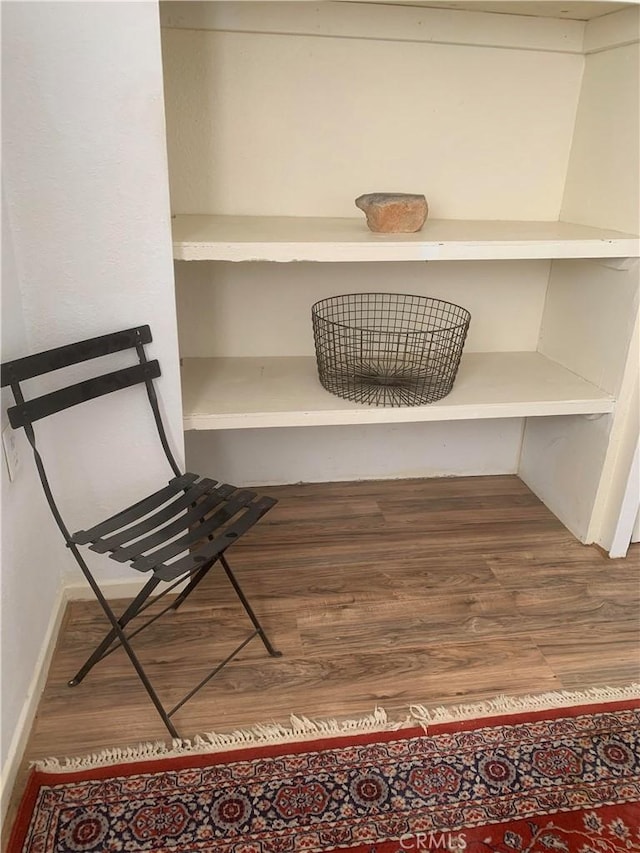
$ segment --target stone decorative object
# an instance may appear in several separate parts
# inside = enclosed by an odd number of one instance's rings
[[[428,213],[428,206],[425,196],[421,194],[395,193],[370,193],[362,195],[355,199],[355,205],[365,213],[369,229],[374,232],[385,233],[407,233],[420,231],[425,221]]]

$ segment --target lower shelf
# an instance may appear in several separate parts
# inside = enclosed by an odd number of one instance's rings
[[[391,408],[370,406],[341,399],[328,392],[319,384],[314,357],[219,358],[184,358],[182,367],[184,430],[232,429],[388,423],[608,413],[614,409],[614,398],[560,365],[535,352],[508,352],[504,353],[471,353],[463,356],[454,387],[448,397],[425,406]]]

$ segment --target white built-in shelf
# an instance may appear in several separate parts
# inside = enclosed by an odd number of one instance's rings
[[[413,234],[374,234],[368,230],[364,218],[316,218],[197,215],[180,215],[173,218],[173,253],[176,260],[271,261],[280,262],[303,261],[338,262],[582,258],[618,258],[639,257],[640,241],[638,236],[565,222],[427,220],[421,232]]]
[[[454,420],[607,413],[613,410],[614,400],[610,395],[537,352],[507,352],[503,353],[470,353],[463,356],[453,389],[447,397],[426,406],[406,407],[380,407],[350,402],[328,392],[319,384],[314,357],[218,358],[185,358],[182,365],[184,426],[186,430],[235,429]]]

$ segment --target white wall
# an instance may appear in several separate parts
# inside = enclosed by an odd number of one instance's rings
[[[236,485],[270,485],[280,483],[346,481],[364,479],[383,479],[516,473],[522,436],[522,421],[518,419],[501,419],[497,421],[457,421],[449,423],[376,424],[366,426],[289,428],[246,430],[189,431],[186,435],[189,466]]]
[[[7,772],[20,748],[25,700],[29,698],[36,666],[43,654],[42,643],[57,605],[61,577],[67,557],[44,501],[36,471],[30,460],[30,449],[23,432],[16,435],[21,464],[14,481],[10,482],[4,458],[0,462],[2,491],[1,495],[2,551],[0,578],[0,607],[2,700],[1,704],[0,753],[3,786],[2,797],[3,811],[7,804],[5,786],[10,787],[13,773]],[[2,362],[30,351],[9,224],[3,199],[2,234]],[[2,389],[2,430],[7,426],[6,407],[13,403],[10,391]]]
[[[176,262],[180,350],[182,357],[314,355],[310,306],[316,301],[339,293],[363,291],[412,293],[448,300],[465,306],[471,313],[472,319],[465,347],[467,352],[508,351],[536,351],[551,263],[546,260],[527,261],[364,263],[289,263]]]
[[[618,396],[614,415],[590,421],[583,418],[531,420],[526,425],[519,473],[525,481],[581,540],[600,544],[608,550],[611,545],[638,436],[637,388],[638,384],[638,344],[631,343],[638,320],[639,263],[626,270],[615,270],[595,262],[555,262],[552,267],[546,305],[542,320],[540,350]],[[601,41],[598,51],[587,56],[562,208],[562,218],[590,225],[635,233],[639,230],[640,144],[640,49],[638,43],[608,48]],[[627,38],[638,38],[640,12],[638,8],[609,16],[611,31]],[[587,26],[587,44],[590,36],[591,21]]]
[[[3,359],[147,322],[155,333],[150,352],[160,358],[164,373],[158,384],[173,445],[182,456],[178,353],[172,267],[158,13],[156,3],[3,3],[3,153],[2,174],[6,208],[4,221],[16,263],[3,270]],[[78,529],[123,505],[171,475],[154,438],[154,426],[141,389],[128,389],[45,421],[38,431],[45,449],[57,448],[51,465],[53,485],[71,529]],[[2,760],[5,777],[15,766],[8,742],[20,735],[20,713],[26,703],[61,575],[74,571],[70,557],[49,518],[22,441],[23,468],[15,483],[3,482],[3,653],[11,656],[2,668],[3,712]],[[108,434],[90,449],[85,446],[83,433],[102,429]],[[103,578],[123,578],[123,569],[114,563],[99,572]],[[115,447],[115,461],[106,456]]]
[[[250,11],[254,33],[163,28],[163,36],[172,212],[199,213],[330,216],[361,216],[352,202],[361,193],[384,190],[426,193],[433,218],[486,219],[557,219],[560,207],[584,61],[582,54],[522,49],[497,50],[481,46],[429,42],[439,10],[381,9],[362,4],[313,4],[313,28],[335,26],[332,37],[259,31],[280,15],[284,24],[291,15],[277,3],[235,4],[234,17]],[[340,27],[346,13],[362,35],[368,36],[371,18],[383,13],[388,20],[384,36],[353,38]],[[448,13],[456,18],[450,40],[462,30],[470,13]],[[505,16],[483,15],[495,29]],[[293,4],[293,19],[308,4]],[[519,19],[519,30],[527,30],[526,19]]]
[[[43,349],[142,323],[150,323],[155,338],[149,352],[160,359],[164,372],[159,384],[173,446],[182,451],[179,377],[159,37],[158,13],[155,3],[85,3],[14,3],[4,7],[4,121],[3,178],[20,277],[25,322],[31,347]],[[169,470],[153,439],[153,421],[142,389],[136,387],[59,415],[42,425],[41,434],[51,430],[65,441],[52,477],[74,529],[91,523],[91,517],[132,500]],[[105,435],[96,445],[84,450],[83,433],[100,424]],[[124,354],[114,367],[136,357]],[[123,570],[109,567],[109,577]],[[107,458],[112,447],[117,457]]]
[[[640,94],[640,45],[636,43],[592,54],[587,57],[561,212],[561,217],[566,220],[635,234],[640,231],[640,172],[638,156],[638,134]],[[640,10],[636,9],[635,38]]]

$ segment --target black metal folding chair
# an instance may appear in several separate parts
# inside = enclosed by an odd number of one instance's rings
[[[179,736],[170,717],[180,708],[255,637],[259,636],[269,654],[277,658],[281,653],[275,650],[246,598],[225,557],[226,549],[254,526],[277,500],[190,473],[181,472],[171,452],[161,417],[153,380],[161,375],[159,361],[147,359],[144,346],[152,341],[151,329],[146,325],[94,338],[4,363],[1,369],[1,386],[11,386],[16,404],[7,411],[12,428],[23,428],[32,447],[37,468],[50,509],[65,540],[104,611],[112,627],[68,685],[78,685],[96,663],[119,647],[123,647],[158,712],[172,736]],[[33,423],[75,405],[136,384],[144,384],[164,453],[175,476],[162,488],[89,529],[70,534],[56,504],[36,441]],[[222,566],[253,626],[253,632],[170,710],[165,709],[130,643],[131,639],[171,609],[177,609],[201,582],[217,562]],[[140,572],[150,573],[149,579],[121,615],[116,616],[78,548],[87,545],[93,551],[106,554]],[[132,348],[136,350],[139,363],[71,385],[29,400],[24,399],[21,383],[32,378],[86,361]],[[123,631],[130,621],[185,580],[187,585],[170,604],[128,635]],[[161,584],[169,585],[151,598]]]

